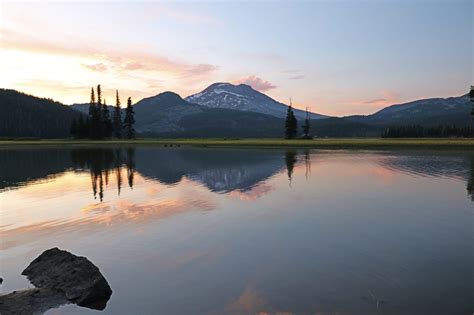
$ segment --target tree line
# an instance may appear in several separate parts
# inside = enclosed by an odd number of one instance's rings
[[[111,115],[105,99],[102,99],[102,94],[101,85],[98,85],[96,90],[97,92],[97,98],[93,87],[91,89],[91,93],[88,114],[86,118],[81,114],[78,119],[74,119],[71,124],[70,131],[71,135],[76,139],[85,138],[95,139],[116,138],[121,138],[134,139],[136,134],[134,128],[135,120],[131,97],[128,97],[127,101],[127,105],[125,109],[125,116],[122,120],[122,112],[121,103],[118,90],[116,90],[116,100],[114,110],[112,116]]]
[[[474,128],[468,126],[462,127],[458,127],[455,125],[441,125],[433,127],[424,127],[420,125],[409,125],[407,126],[394,126],[386,128],[383,132],[382,135],[383,138],[415,138],[430,137],[434,138],[453,137],[474,137]]]

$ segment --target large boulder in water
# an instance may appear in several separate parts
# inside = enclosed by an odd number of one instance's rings
[[[70,303],[66,298],[63,292],[50,289],[36,288],[18,291],[14,291],[8,294],[0,295],[0,314],[4,315],[15,314],[23,314],[27,315],[34,314],[42,314],[53,308]]]
[[[77,256],[63,250],[57,248],[53,248],[43,252],[41,255],[31,262],[29,266],[22,272],[35,287],[42,288],[53,289],[64,293],[68,300],[79,305],[84,306],[105,302],[110,298],[112,291],[109,285],[97,267],[86,258]]]

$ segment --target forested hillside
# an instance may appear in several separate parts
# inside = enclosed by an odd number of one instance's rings
[[[4,138],[15,137],[55,138],[64,138],[69,137],[71,122],[81,114],[67,106],[49,99],[40,98],[9,89],[0,89],[0,137]]]

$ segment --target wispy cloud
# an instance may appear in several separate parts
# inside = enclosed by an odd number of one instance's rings
[[[99,63],[95,64],[82,64],[82,66],[90,70],[99,72],[103,72],[107,71],[108,67],[104,64],[102,63]]]
[[[390,105],[395,103],[399,101],[400,99],[400,94],[391,90],[381,91],[381,97],[367,100],[362,102],[362,104],[373,105]]]
[[[364,100],[363,104],[378,104],[387,102],[387,99],[383,98],[378,98],[380,99],[376,99],[365,101]]]
[[[243,78],[234,81],[234,83],[239,84],[246,84],[250,86],[256,90],[263,92],[276,88],[276,86],[270,82],[262,79],[254,75]]]
[[[337,108],[340,110],[329,114],[335,115],[339,115],[343,114],[347,112],[355,114],[369,114],[388,106],[399,103],[403,101],[400,93],[390,90],[384,90],[377,95],[373,98],[367,99],[351,99],[339,100]]]
[[[297,75],[295,76],[289,77],[290,80],[299,80],[305,78],[305,75],[303,74],[299,75]]]

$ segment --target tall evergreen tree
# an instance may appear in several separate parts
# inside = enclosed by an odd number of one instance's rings
[[[474,118],[474,86],[471,86],[469,94],[470,99],[472,103],[471,116],[473,120]]]
[[[112,136],[112,122],[107,104],[105,98],[102,107],[102,116],[101,114],[102,122],[102,127],[103,131],[102,135],[107,138]]]
[[[97,85],[97,99],[96,110],[97,114],[96,121],[96,138],[103,138],[104,134],[104,125],[103,123],[104,121],[102,117],[102,98],[101,85]]]
[[[124,124],[125,134],[126,138],[131,139],[135,138],[135,134],[134,125],[135,121],[134,117],[134,113],[132,105],[131,97],[129,97],[127,101],[127,106],[125,112]]]
[[[96,101],[95,97],[94,88],[91,88],[91,95],[89,109],[89,134],[88,136],[92,138],[96,138],[96,134],[97,130],[96,131],[97,125],[96,126],[97,118]]]
[[[122,126],[121,109],[120,104],[121,106],[118,90],[116,90],[116,104],[114,109],[113,122],[113,127],[114,135],[117,139],[122,137]]]
[[[304,138],[307,139],[309,138],[310,125],[310,121],[308,109],[306,107],[306,116],[304,124],[302,127],[303,131]]]
[[[285,138],[288,139],[293,139],[296,137],[297,133],[297,121],[294,115],[294,113],[292,107],[291,100],[289,105],[285,122]]]

